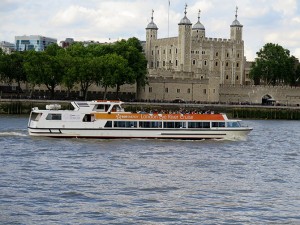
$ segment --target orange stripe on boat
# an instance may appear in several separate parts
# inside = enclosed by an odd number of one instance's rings
[[[122,113],[118,114],[118,113],[107,114],[99,113],[95,113],[95,118],[97,119],[118,120],[147,120],[151,121],[156,120],[168,120],[172,121],[181,120],[201,120],[208,121],[206,120],[219,121],[224,121],[223,115],[221,114],[150,114],[126,113]]]

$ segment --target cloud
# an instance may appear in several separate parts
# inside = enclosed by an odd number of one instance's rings
[[[275,0],[272,6],[273,10],[279,12],[283,14],[282,16],[289,16],[294,14],[297,10],[297,0],[283,0],[285,1],[279,0]]]
[[[155,10],[154,21],[159,28],[158,33],[159,38],[178,36],[178,24],[184,15],[184,2],[180,0],[170,0],[171,4],[168,11],[168,0],[89,0],[46,0],[42,1],[34,0],[23,1],[19,0],[0,0],[0,17],[2,22],[0,28],[0,40],[14,42],[14,36],[28,34],[38,34],[55,38],[59,41],[71,36],[76,40],[91,40],[100,41],[117,40],[121,38],[128,38],[134,36],[145,41],[145,28],[150,21],[152,8]],[[245,0],[241,1],[235,0],[188,0],[187,16],[194,25],[197,21],[198,10],[201,9],[201,23],[205,26],[207,37],[229,38],[231,24],[235,17],[235,7],[239,6],[238,19],[243,26],[243,35],[245,43],[245,52],[247,59],[253,59],[257,51],[267,42],[277,43],[299,55],[300,35],[300,10],[298,0]]]

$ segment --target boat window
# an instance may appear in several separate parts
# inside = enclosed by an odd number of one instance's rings
[[[135,121],[114,121],[114,127],[121,127],[132,128],[137,127],[137,122]]]
[[[100,111],[104,112],[108,111],[108,110],[110,106],[111,105],[105,104],[99,104],[98,106],[97,104],[95,109],[96,111]]]
[[[152,122],[146,121],[140,121],[139,123],[139,127],[144,128],[161,128],[162,126],[162,122],[156,121],[150,121]]]
[[[225,122],[212,122],[212,127],[225,127]]]
[[[46,120],[61,120],[61,114],[49,113],[46,118]]]
[[[164,128],[175,128],[175,122],[164,122]]]
[[[241,127],[240,123],[237,121],[233,121],[235,122],[227,122],[227,127]]]
[[[112,127],[112,121],[107,121],[104,127]]]
[[[188,122],[188,128],[210,128],[210,122]]]
[[[122,108],[118,105],[114,105],[112,109],[112,112],[121,112],[122,110]]]
[[[92,114],[85,114],[85,116],[83,118],[83,122],[93,122],[94,120],[94,115]]]
[[[186,128],[186,123],[184,122],[164,122],[164,128]]]
[[[225,127],[225,122],[212,122],[212,127]]]
[[[31,120],[36,121],[38,121],[40,118],[42,114],[43,113],[32,113],[31,116]]]

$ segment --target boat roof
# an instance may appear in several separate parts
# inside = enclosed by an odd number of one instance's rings
[[[74,110],[84,109],[86,110],[90,110],[94,109],[95,105],[110,105],[108,106],[115,105],[120,105],[125,103],[119,100],[94,100],[92,101],[74,101],[70,103],[74,106]]]

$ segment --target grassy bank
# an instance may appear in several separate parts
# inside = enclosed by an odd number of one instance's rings
[[[221,112],[226,113],[229,118],[254,119],[279,119],[296,120],[300,120],[300,107],[294,107],[254,106],[232,105],[194,104],[185,104],[163,103],[126,103],[125,106],[126,111],[151,111],[157,110],[159,111],[163,109],[176,111],[182,109],[189,111],[195,110],[204,112],[208,110],[217,112]],[[5,100],[1,99],[0,102],[0,114],[29,114],[33,107],[37,107],[41,109],[45,109],[46,105],[51,104],[60,104],[62,107],[62,109],[71,109],[72,107],[69,101],[60,101],[52,100],[54,101],[36,100]]]
[[[34,100],[36,101],[24,100],[1,100],[0,103],[0,114],[29,114],[31,110],[33,107],[37,107],[41,109],[45,109],[46,105],[50,104],[54,104],[58,103],[63,106],[61,108],[66,109],[70,108],[70,106],[69,102],[59,101],[40,101]]]

